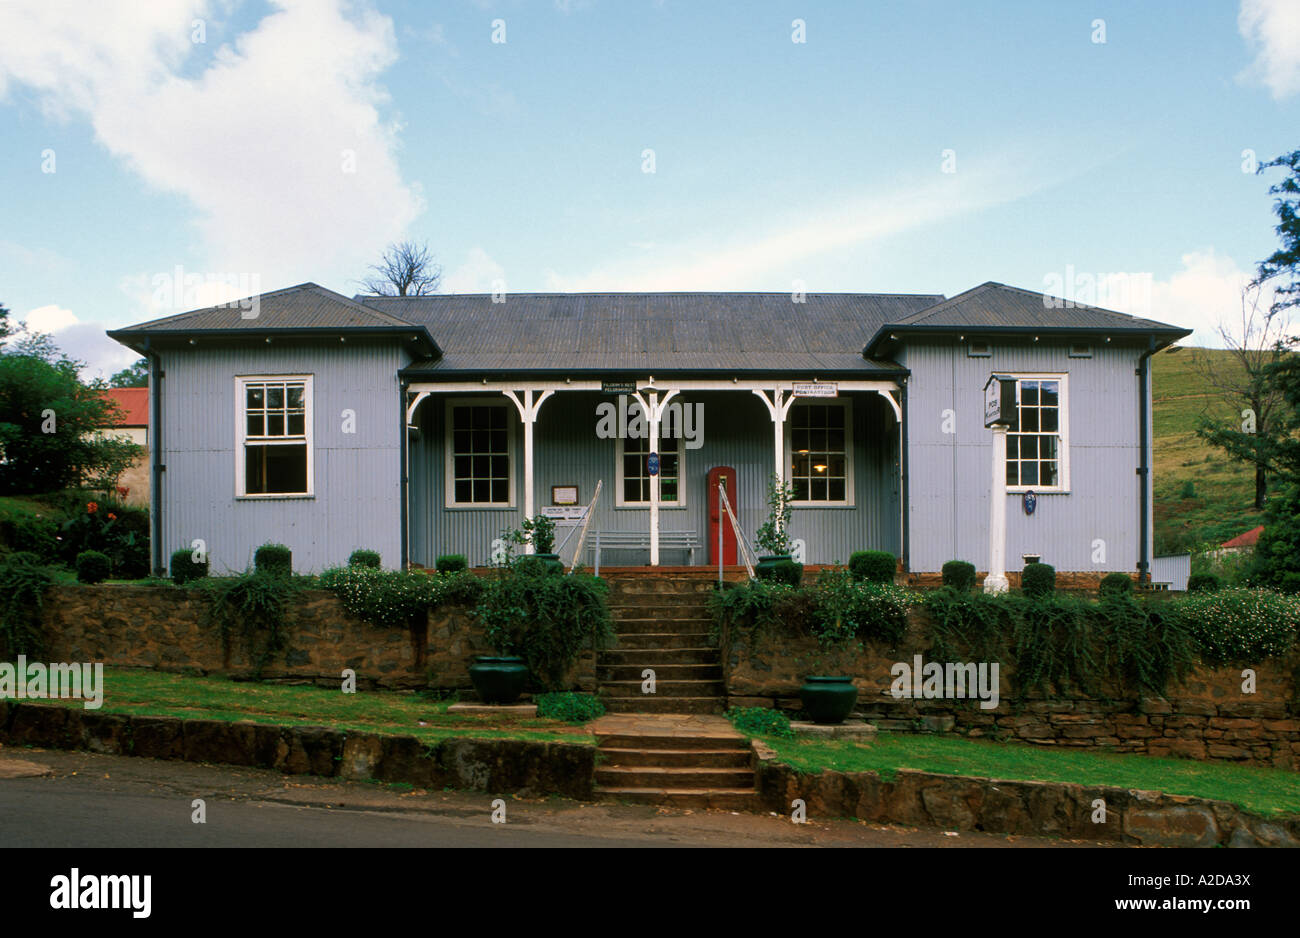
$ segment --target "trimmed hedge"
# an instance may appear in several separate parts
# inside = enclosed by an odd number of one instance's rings
[[[1055,591],[1056,572],[1053,566],[1043,563],[1030,563],[1025,566],[1022,572],[1021,587],[1024,593],[1031,596],[1047,596]]]
[[[1219,576],[1211,572],[1192,573],[1188,578],[1187,593],[1208,592],[1216,592],[1222,588],[1222,582]]]
[[[796,587],[800,584],[802,578],[803,566],[791,560],[785,559],[776,562],[769,567],[756,569],[756,576],[760,579],[776,583],[781,583],[789,586]]]
[[[75,563],[77,578],[79,582],[89,584],[100,583],[109,577],[111,570],[111,562],[107,555],[99,551],[87,550],[77,555]]]
[[[893,554],[886,551],[867,550],[854,552],[849,558],[848,569],[855,580],[871,582],[892,583],[897,569],[897,559]]]
[[[188,582],[207,577],[209,573],[209,561],[198,563],[193,560],[193,549],[179,549],[172,552],[170,559],[170,571],[173,582],[177,585],[183,585]]]
[[[463,555],[457,554],[439,555],[435,561],[435,569],[441,573],[453,573],[468,569],[468,563],[467,558]]]
[[[1128,575],[1120,572],[1112,572],[1103,577],[1099,585],[1099,593],[1131,593],[1133,589],[1133,581]]]
[[[254,556],[254,564],[256,572],[262,572],[273,575],[287,576],[292,573],[292,554],[290,548],[282,544],[268,543],[256,549]]]
[[[380,552],[366,549],[356,549],[350,555],[348,561],[348,566],[358,566],[376,569],[380,569],[382,565]]]
[[[969,592],[974,588],[976,581],[976,570],[973,564],[965,561],[953,560],[942,564],[942,582],[944,586],[949,586],[961,592]]]

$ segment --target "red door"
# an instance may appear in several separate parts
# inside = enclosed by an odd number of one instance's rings
[[[724,565],[735,565],[737,561],[737,548],[734,530],[722,507],[719,495],[719,484],[724,485],[732,510],[738,516],[736,470],[730,467],[713,467],[708,474],[708,494],[709,516],[708,546],[711,565],[718,565],[719,541],[719,532],[722,531],[722,561]]]

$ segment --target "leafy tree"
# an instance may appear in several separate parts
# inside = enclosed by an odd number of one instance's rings
[[[436,293],[441,283],[442,269],[440,265],[435,264],[426,244],[407,241],[389,245],[385,250],[379,263],[370,267],[371,273],[360,282],[366,293],[381,296],[421,296]]]
[[[147,359],[141,357],[136,362],[112,375],[108,381],[108,386],[112,388],[139,388],[148,386],[149,374],[149,364]]]
[[[1281,247],[1266,259],[1260,262],[1254,284],[1259,285],[1269,281],[1281,281],[1274,283],[1274,300],[1270,312],[1274,314],[1300,305],[1300,148],[1259,165],[1259,172],[1274,168],[1286,168],[1290,172],[1282,181],[1270,187],[1269,193],[1278,196],[1273,208],[1279,220],[1275,230],[1281,242]]]
[[[64,356],[46,335],[32,335],[7,345],[0,356],[0,495],[48,492],[86,483],[103,490],[111,489],[121,471],[142,453],[142,448],[127,441],[104,437],[94,431],[113,425],[117,407],[103,395],[103,381],[83,384],[79,378],[81,363]]]
[[[10,336],[13,331],[9,321],[9,309],[0,304],[0,341],[2,341]]]

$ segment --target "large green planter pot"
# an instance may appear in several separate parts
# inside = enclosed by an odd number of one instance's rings
[[[802,572],[802,566],[793,562],[792,555],[763,555],[759,557],[758,563],[755,568],[755,576],[759,579],[786,582],[790,585],[798,585]]]
[[[515,703],[523,692],[530,674],[528,666],[522,658],[510,656],[478,656],[468,669],[471,680],[482,702],[499,705]]]
[[[800,690],[804,711],[817,724],[841,724],[851,712],[858,696],[858,691],[849,676],[809,676]]]
[[[550,553],[540,553],[534,555],[550,573],[563,573],[564,569],[564,564],[560,559],[558,554]]]

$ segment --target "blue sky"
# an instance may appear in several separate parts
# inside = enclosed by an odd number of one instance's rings
[[[447,291],[507,291],[734,290],[957,293],[989,279],[1046,290],[1197,328],[1199,341],[1235,312],[1240,284],[1276,244],[1267,179],[1242,171],[1251,150],[1263,161],[1300,145],[1300,4],[1293,0],[1214,2],[686,2],[682,0],[460,0],[409,2],[161,0],[148,4],[10,0],[0,7],[0,303],[103,373],[131,360],[102,330],[225,298],[243,285],[266,291],[310,279],[347,294],[390,240],[425,240],[444,266]],[[791,41],[801,20],[806,42]]]

